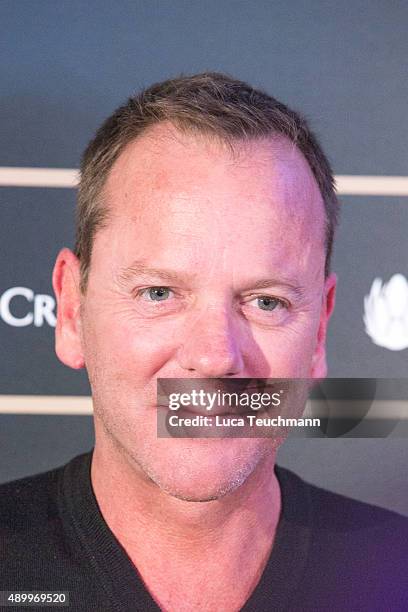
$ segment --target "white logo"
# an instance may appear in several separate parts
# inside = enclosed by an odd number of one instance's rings
[[[25,327],[31,325],[38,327],[42,327],[45,321],[50,326],[55,327],[56,323],[55,308],[55,301],[52,296],[44,294],[35,294],[31,289],[24,287],[11,287],[4,292],[0,297],[0,318],[7,324],[16,327]],[[16,316],[15,309],[13,314],[12,301],[17,297],[22,298],[28,302],[25,314],[22,316]],[[32,306],[29,305],[32,301]]]
[[[375,344],[396,351],[408,348],[408,280],[401,274],[396,274],[386,283],[382,284],[382,279],[377,278],[373,281],[369,295],[365,296],[364,301],[364,316],[365,330]]]

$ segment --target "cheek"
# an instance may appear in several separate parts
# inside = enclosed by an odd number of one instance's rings
[[[272,378],[284,377],[302,378],[306,378],[310,376],[312,361],[316,343],[318,323],[314,321],[309,321],[308,325],[293,325],[284,329],[261,332],[258,331],[254,339],[262,352],[269,367],[269,371],[268,376]]]
[[[139,320],[135,322],[117,313],[114,317],[96,316],[88,317],[87,322],[83,325],[84,349],[86,365],[90,378],[94,369],[103,370],[106,379],[115,379],[123,382],[128,381],[134,388],[150,379],[168,360],[176,348],[172,339],[176,337],[172,329],[165,329],[155,323],[146,325]]]

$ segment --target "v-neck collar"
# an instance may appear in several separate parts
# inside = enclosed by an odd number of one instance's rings
[[[59,486],[59,504],[61,514],[74,550],[79,548],[78,554],[85,556],[96,577],[112,611],[123,612],[157,612],[161,610],[148,591],[137,569],[108,526],[101,513],[91,484],[91,465],[93,450],[75,458],[67,464],[61,474]],[[306,565],[310,541],[311,525],[311,502],[307,485],[293,473],[276,465],[275,471],[281,489],[282,507],[271,554],[258,583],[241,612],[259,612],[287,610]]]

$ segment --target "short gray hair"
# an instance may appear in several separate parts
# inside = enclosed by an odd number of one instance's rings
[[[91,259],[93,241],[95,234],[107,221],[109,212],[101,197],[109,172],[125,146],[151,126],[160,122],[169,121],[179,129],[213,135],[228,142],[282,135],[295,144],[305,157],[319,186],[326,212],[326,254],[325,275],[329,274],[334,235],[339,215],[339,203],[336,196],[334,177],[329,163],[319,143],[303,117],[263,91],[253,88],[246,83],[219,73],[207,72],[190,76],[184,76],[155,84],[130,98],[105,121],[87,147],[82,158],[76,217],[76,234],[75,253],[80,260],[81,272],[81,290],[85,292]]]

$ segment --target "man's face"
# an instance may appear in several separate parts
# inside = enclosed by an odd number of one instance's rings
[[[97,444],[130,460],[140,478],[153,482],[177,497],[200,500],[215,498],[243,483],[265,456],[274,452],[276,444],[270,439],[157,439],[156,378],[289,377],[325,376],[324,344],[326,324],[333,302],[335,278],[325,281],[324,208],[318,187],[302,154],[286,139],[260,140],[235,145],[234,151],[214,140],[182,134],[166,124],[159,124],[125,149],[113,167],[106,184],[105,197],[111,212],[110,221],[95,236],[87,290],[81,301],[79,328],[82,354],[92,386]]]

